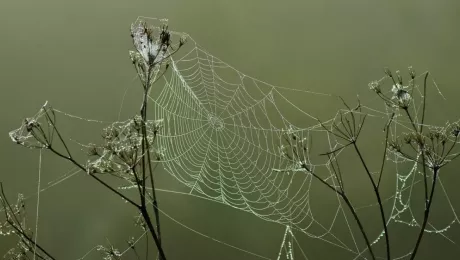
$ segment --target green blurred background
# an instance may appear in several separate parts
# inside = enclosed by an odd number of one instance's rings
[[[136,75],[129,60],[128,50],[132,49],[128,26],[140,15],[168,19],[171,30],[189,33],[204,49],[246,74],[276,85],[336,94],[353,101],[357,94],[363,100],[373,100],[366,83],[384,76],[381,69],[385,66],[403,71],[411,64],[418,73],[430,70],[447,101],[435,97],[429,105],[428,123],[439,124],[458,119],[459,103],[458,76],[460,61],[460,3],[456,1],[379,1],[365,0],[263,1],[259,0],[205,1],[178,0],[160,1],[53,1],[49,0],[33,1],[1,0],[0,5],[0,111],[1,116],[0,131],[1,167],[0,180],[4,182],[8,196],[14,198],[18,192],[31,195],[36,188],[38,152],[14,145],[6,134],[19,126],[23,118],[33,115],[46,100],[61,110],[87,118],[116,120],[123,95],[127,87],[139,84],[131,79]],[[127,238],[137,233],[133,229],[133,211],[125,204],[81,174],[42,193],[39,224],[39,242],[60,259],[76,259],[98,244],[107,244],[107,237],[116,247],[125,248]],[[223,205],[188,196],[160,193],[160,205],[164,211],[182,223],[208,236],[272,259],[276,259],[285,228]],[[198,235],[163,217],[165,249],[169,259],[259,259]],[[458,259],[460,248],[443,237],[427,234],[417,259]],[[348,259],[350,255],[341,255],[343,251],[299,234],[297,238],[310,259]],[[460,180],[456,167],[449,167],[441,176],[454,208],[460,208],[460,202],[457,184]],[[53,180],[67,171],[70,166],[45,152],[42,175],[45,181]],[[291,94],[294,102],[318,102],[315,116],[331,118],[340,104],[310,100]],[[454,215],[440,192],[439,207],[434,208],[433,223],[444,226]],[[122,119],[137,112],[140,97],[128,94]],[[403,228],[392,230],[396,237],[394,247],[414,236]],[[94,132],[71,125],[66,127],[69,134],[91,136]],[[183,185],[164,176],[163,186],[173,190],[183,190]],[[455,242],[460,242],[460,230],[457,222],[446,235]],[[0,237],[0,255],[14,244],[10,237]],[[34,220],[35,198],[28,202],[31,225]],[[371,230],[374,215],[363,211]],[[98,253],[94,252],[84,259],[100,259]],[[317,207],[321,208],[321,198],[317,198]],[[303,259],[297,251],[295,259]]]

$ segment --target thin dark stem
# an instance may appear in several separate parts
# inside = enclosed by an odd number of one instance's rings
[[[19,229],[15,224],[10,221],[7,221],[7,223],[20,235],[22,242],[23,240],[24,246],[25,244],[32,253],[33,251],[33,249],[24,241],[26,240],[30,243],[36,245],[38,249],[44,253],[44,254],[50,258],[50,259],[55,260],[55,258],[50,255],[46,250],[39,245],[31,238],[24,232]],[[42,259],[46,259],[43,256],[36,254],[36,252],[35,251],[35,255]]]
[[[341,196],[344,201],[350,210],[354,218],[357,223],[360,230],[362,234],[370,254],[371,254],[372,259],[375,260],[376,258],[373,251],[369,240],[363,226],[353,206],[346,195],[343,193],[341,193]]]
[[[426,144],[422,143],[418,142],[418,146],[420,150],[422,162],[423,171],[424,187],[424,193],[425,201],[424,199],[425,209],[428,207],[428,203],[430,203],[428,199],[428,186],[426,168],[426,154],[424,153],[425,145]],[[416,133],[421,135],[423,129],[424,128],[420,127],[420,132],[418,132],[418,128],[415,125],[414,121],[413,121],[409,112],[407,108],[405,109],[404,109],[411,123],[413,128]],[[426,107],[424,101],[422,114],[424,119],[424,117]],[[424,90],[424,100],[426,94],[426,90]],[[428,74],[425,77],[425,88],[426,86],[426,78]],[[422,122],[421,127],[423,124]]]
[[[146,252],[145,259],[148,260],[149,252],[149,244],[148,235],[146,238]]]
[[[150,86],[154,84],[166,71],[168,67],[167,66],[161,75],[153,80],[153,82],[149,82],[151,81],[150,71],[149,74],[145,89],[142,109],[142,118],[144,123],[142,128],[143,136],[145,136],[145,145],[147,157],[147,163],[149,171],[150,180],[152,192],[153,202],[153,208],[155,216],[156,221],[157,233],[161,246],[161,240],[160,219],[158,207],[158,202],[156,196],[156,192],[154,182],[153,170],[152,167],[151,162],[150,145],[147,139],[147,130],[145,124],[147,121],[147,117],[148,93],[150,90]],[[155,141],[157,134],[155,129],[153,143]],[[144,177],[145,175],[145,169],[144,171]]]
[[[333,186],[325,181],[310,169],[309,169],[307,165],[303,164],[302,167],[304,169],[311,173],[312,175],[322,183],[328,187],[328,188],[332,190],[336,193],[340,195],[342,193]]]
[[[58,136],[65,149],[66,150],[69,157],[72,157],[69,149],[67,145],[62,136],[56,127],[56,125],[54,121],[52,120],[47,111],[46,108],[43,108],[46,116],[49,122],[52,124],[53,128]],[[53,144],[49,143],[50,146]]]
[[[417,132],[418,132],[417,128],[412,118],[412,116],[411,116],[409,111],[408,108],[404,108],[404,110],[406,113],[408,117],[410,122],[411,122],[412,126],[415,130]]]
[[[160,220],[158,206],[158,202],[156,198],[156,192],[154,182],[153,172],[151,162],[150,145],[147,139],[147,131],[146,127],[147,117],[147,107],[148,103],[147,101],[148,97],[149,87],[147,87],[144,93],[144,96],[142,110],[142,117],[143,123],[142,130],[144,138],[144,142],[146,150],[143,156],[145,162],[145,153],[147,154],[147,161],[149,172],[152,192],[153,202],[153,207],[156,220],[157,232],[158,237],[161,246],[161,241]],[[152,84],[150,82],[147,82],[147,86],[150,86]],[[155,131],[154,136],[156,140],[156,133]],[[148,78],[149,81],[151,80],[150,75]],[[144,177],[145,175],[145,169],[144,171]]]
[[[427,78],[429,74],[427,71],[424,78],[424,82],[423,99],[422,117],[421,119],[420,132],[421,133],[423,132],[423,128],[425,116],[426,106],[426,96],[427,82]]]
[[[146,142],[147,144],[147,155],[149,171],[150,175],[151,189],[152,189],[153,209],[155,214],[157,227],[157,234],[161,245],[161,238],[160,223],[160,219],[158,205],[158,201],[156,196],[156,192],[154,183],[153,168],[152,170],[151,160],[150,147],[148,142]],[[153,142],[155,141],[157,134],[155,130]]]
[[[132,169],[134,178],[136,183],[136,185],[138,189],[139,194],[141,197],[142,200],[142,182],[137,175],[136,167],[133,166],[131,169]]]
[[[160,228],[160,220],[157,199],[156,201],[156,196],[153,175],[153,171],[151,166],[150,149],[149,143],[147,137],[147,130],[146,126],[147,120],[147,105],[148,95],[150,88],[151,84],[151,77],[153,66],[148,69],[147,81],[145,82],[143,100],[141,109],[142,125],[142,156],[141,160],[143,181],[142,193],[141,210],[143,216],[148,226],[157,247],[160,254],[160,260],[166,260],[166,258],[161,245]],[[153,205],[157,229],[156,233],[147,210],[145,199],[146,191],[146,168],[148,164],[153,200]]]
[[[436,186],[439,168],[434,168],[433,171],[433,181],[432,185],[429,199],[427,204],[426,205],[424,213],[424,217],[420,232],[419,233],[414,249],[412,252],[410,260],[416,259],[415,258],[423,236],[424,235],[430,212],[431,205],[433,200],[434,193]]]
[[[131,249],[135,255],[137,260],[140,260],[140,257],[138,253],[134,244],[129,244],[129,245]]]
[[[154,228],[150,220],[150,216],[149,216],[146,208],[142,206],[141,210],[140,210],[143,217],[146,221],[146,223],[157,247],[158,251],[160,255],[160,259],[162,260],[166,260],[166,257],[162,248],[159,241]]]
[[[333,156],[333,160],[330,154],[328,154],[328,158],[331,163],[332,170],[339,184],[340,190],[342,192],[344,192],[343,180],[342,175],[340,171],[340,167],[339,166],[337,171],[334,165],[334,160],[338,166],[338,164],[337,159],[334,153]]]
[[[42,247],[33,239],[28,236],[22,228],[19,221],[16,216],[16,215],[11,206],[4,192],[3,184],[4,183],[0,182],[0,188],[1,198],[5,207],[5,214],[7,218],[7,221],[12,228],[19,234],[20,234],[22,238],[26,239],[29,243],[37,245],[36,246],[36,247],[52,260],[56,259]],[[18,226],[16,226],[14,222],[12,224],[12,221],[8,220],[8,216],[6,211],[8,207],[8,209],[9,209]]]
[[[89,174],[89,175],[100,183],[105,187],[107,188],[125,200],[132,205],[139,209],[140,207],[137,203],[127,197],[106,183],[95,175],[93,174]],[[58,156],[67,160],[71,162],[83,171],[87,172],[87,169],[71,157],[64,155],[56,150],[51,146],[47,148]],[[55,127],[56,131],[58,130]]]
[[[428,202],[428,187],[426,167],[426,159],[422,149],[421,154],[422,152],[422,165],[423,169],[424,187],[424,196],[425,198],[424,203],[426,209]],[[420,148],[423,149],[423,147]]]
[[[457,142],[459,136],[457,134],[455,137],[455,140],[453,141],[451,146],[444,157],[443,158],[440,163],[440,165],[445,165],[444,163],[447,157],[447,155],[448,157],[455,146],[456,146]]]
[[[375,183],[364,159],[356,143],[357,142],[353,142],[353,145],[357,154],[360,159],[360,160],[373,187],[374,193],[377,199],[380,213],[385,234],[386,248],[387,259],[391,259],[390,250],[390,246],[388,230],[386,223],[386,219],[380,194],[378,188]]]
[[[380,172],[379,171],[379,176],[377,184],[377,189],[379,188],[381,181],[386,160],[387,154],[388,141],[389,133],[389,128],[393,119],[395,115],[395,113],[392,113],[392,114],[389,121],[386,126],[385,129],[386,134],[384,142],[384,150],[383,155]]]
[[[8,208],[11,213],[15,222],[18,225],[21,232],[21,233],[25,233],[25,232],[20,224],[20,222],[17,217],[14,213],[15,212],[11,206],[4,192],[3,184],[4,183],[0,182],[0,189],[2,202],[3,206],[5,209],[5,216],[7,220],[7,222],[9,218],[7,212],[7,210]]]
[[[335,153],[343,149],[344,149],[349,146],[352,145],[352,142],[349,142],[348,144],[341,146],[331,151],[325,153],[319,154],[322,155],[330,155]]]
[[[145,143],[147,138],[145,133],[144,131],[145,125],[145,121],[144,112],[146,104],[146,99],[144,94],[144,99],[141,111],[142,121],[142,148],[141,168],[142,174],[142,188],[141,201],[141,205],[144,206],[145,205],[146,189],[145,181],[146,179],[146,170],[145,153],[146,147]]]
[[[68,155],[66,156],[54,149],[49,141],[47,141],[47,149],[48,149],[60,157],[70,161],[71,162],[75,165],[82,170],[86,172],[88,170],[84,167],[73,158],[66,144],[53,120],[51,118],[46,110],[47,109],[44,109],[48,122],[50,122],[53,128],[53,132],[55,132],[58,136],[61,142],[65,148],[67,152]],[[95,179],[100,183],[113,192],[124,199],[131,204],[137,208],[139,208],[139,205],[106,183],[93,174],[88,174]]]
[[[369,240],[362,224],[361,221],[354,208],[344,191],[343,192],[338,190],[334,187],[325,181],[315,173],[309,169],[307,165],[303,163],[302,168],[306,170],[310,173],[318,180],[332,190],[342,198],[351,212],[354,218],[357,223],[360,230],[365,241],[366,245],[373,260],[377,259],[376,258],[372,248]]]
[[[141,120],[142,138],[142,156],[141,160],[142,174],[142,179],[143,183],[142,188],[142,196],[141,194],[142,205],[145,205],[146,185],[145,186],[146,174],[146,162],[145,157],[146,147],[147,135],[145,130],[147,105],[148,92],[149,92],[151,76],[152,72],[152,67],[148,67],[150,68],[147,71],[147,78],[144,84],[144,92],[141,110],[141,114],[142,122]]]

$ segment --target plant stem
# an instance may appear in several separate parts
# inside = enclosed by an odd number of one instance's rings
[[[369,240],[362,224],[353,206],[344,191],[340,191],[325,181],[321,178],[315,173],[309,169],[307,165],[303,164],[302,167],[303,168],[309,172],[317,179],[322,183],[332,190],[342,198],[348,207],[357,223],[360,230],[365,241],[366,245],[373,260],[377,259],[376,258],[372,248]]]
[[[410,121],[412,126],[417,133],[418,133],[418,130],[412,118],[408,109],[406,108],[403,110],[405,111],[407,116],[408,116],[409,120]]]
[[[380,213],[385,234],[386,248],[387,259],[389,260],[391,259],[390,252],[390,246],[388,230],[386,223],[386,219],[380,194],[378,188],[375,183],[370,172],[358,147],[356,143],[357,142],[353,142],[353,145],[358,156],[359,157],[369,179],[370,180],[373,187],[374,193],[377,199]]]
[[[362,234],[370,254],[371,254],[372,259],[375,260],[376,258],[373,251],[371,247],[371,245],[366,233],[362,224],[353,206],[346,195],[343,193],[340,194],[340,195],[352,213],[354,218],[357,223]]]
[[[37,245],[36,241],[27,235],[21,226],[18,219],[17,219],[16,215],[11,206],[11,205],[7,199],[5,194],[4,191],[3,184],[4,183],[0,182],[0,198],[4,203],[5,213],[7,220],[8,224],[19,234],[20,234],[22,239],[26,239],[29,243],[33,244],[48,257],[53,260],[55,260],[55,258],[43,248],[38,244]],[[11,213],[18,226],[16,226],[14,222],[8,220],[8,216],[7,212],[8,208]]]
[[[377,190],[380,186],[381,180],[383,173],[384,168],[387,155],[387,151],[389,134],[389,128],[393,119],[395,115],[393,112],[390,118],[390,119],[385,128],[385,134],[384,149],[382,161],[377,184]]]
[[[423,128],[425,116],[426,106],[426,96],[427,82],[427,78],[429,74],[428,71],[425,75],[424,80],[423,98],[422,118],[421,120],[420,129],[420,133],[424,132],[423,131]]]
[[[149,142],[147,138],[147,130],[146,126],[147,118],[147,105],[148,95],[152,82],[152,78],[151,76],[153,67],[149,67],[148,72],[147,79],[144,86],[144,90],[143,101],[141,109],[142,125],[142,138],[143,142],[142,149],[142,159],[143,190],[143,194],[140,196],[143,197],[141,208],[141,211],[148,225],[151,232],[154,237],[155,243],[160,253],[160,260],[167,260],[162,249],[161,244],[160,219],[154,183],[153,172],[151,164],[150,147]],[[157,228],[155,234],[155,229],[154,229],[147,211],[145,202],[146,186],[145,179],[146,181],[146,162],[148,165],[152,192],[153,202],[153,206]]]
[[[145,197],[141,193],[141,205],[139,205],[116,190],[93,174],[89,175],[95,179],[107,188],[121,197],[137,208],[141,213],[149,228],[151,234],[154,240],[160,255],[160,260],[166,260],[166,258],[162,248],[159,240],[156,234],[147,211]],[[86,168],[84,167],[75,160],[70,153],[69,149],[66,150],[68,154],[67,156],[61,153],[53,148],[49,142],[47,148],[58,156],[70,161],[75,165],[81,169],[81,170],[86,171]],[[49,116],[46,112],[47,117],[56,133],[60,136],[60,134],[53,120]],[[65,143],[62,137],[60,137],[61,142],[65,145]],[[143,188],[145,191],[145,180],[144,178]],[[146,135],[143,135],[143,140],[146,141]],[[145,129],[145,123],[144,126]]]
[[[146,221],[148,227],[156,245],[159,253],[160,255],[160,259],[162,260],[166,260],[166,257],[162,248],[159,240],[156,234],[153,226],[150,220],[146,207],[142,207],[140,211]]]
[[[87,169],[75,160],[72,156],[70,152],[55,123],[51,118],[46,110],[44,110],[48,121],[51,125],[53,129],[57,134],[61,142],[65,148],[67,152],[67,156],[54,149],[49,141],[47,141],[46,145],[47,149],[48,149],[58,156],[71,162],[83,171],[87,172]],[[106,183],[93,174],[88,174],[95,179],[104,186],[137,208],[139,208],[139,205]]]
[[[416,259],[415,258],[417,252],[423,236],[425,232],[426,225],[427,225],[430,212],[431,205],[433,200],[434,193],[436,186],[439,169],[440,168],[434,168],[433,171],[433,181],[431,189],[430,196],[428,202],[424,205],[426,205],[424,212],[424,217],[420,232],[419,233],[414,249],[412,252],[410,260]]]

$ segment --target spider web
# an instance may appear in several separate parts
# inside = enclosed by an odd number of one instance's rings
[[[188,192],[177,192],[223,204],[236,209],[248,212],[261,219],[286,226],[278,259],[294,259],[293,246],[297,243],[297,249],[303,249],[295,240],[294,233],[301,234],[313,239],[323,241],[332,247],[349,253],[352,259],[365,258],[366,249],[358,241],[360,235],[339,197],[332,193],[326,212],[332,212],[331,217],[322,220],[317,217],[324,208],[319,209],[313,205],[324,198],[318,195],[317,187],[323,185],[310,174],[295,164],[287,162],[283,154],[285,134],[297,134],[308,147],[305,154],[309,167],[320,173],[327,183],[337,186],[331,167],[332,159],[309,152],[312,142],[326,144],[321,151],[328,151],[344,145],[342,141],[331,135],[323,126],[339,121],[340,110],[332,119],[323,121],[323,125],[299,103],[293,103],[291,96],[301,96],[306,100],[315,100],[316,104],[337,102],[337,98],[332,95],[305,90],[275,86],[245,74],[211,54],[186,35],[188,40],[184,48],[171,60],[170,69],[152,90],[149,97],[149,113],[153,123],[162,122],[162,128],[156,141],[157,160],[168,173],[188,188]],[[413,211],[412,200],[414,187],[422,182],[417,164],[402,159],[395,154],[389,154],[387,159],[395,164],[389,173],[396,176],[394,190],[385,200],[385,206],[389,211],[387,226],[400,225],[418,228],[421,224]],[[427,232],[437,233],[450,240],[445,232],[460,221],[440,178],[441,190],[451,212],[451,220],[441,226],[429,224]],[[385,106],[381,109],[363,104],[364,111],[374,122],[386,122],[390,117],[391,111]],[[36,146],[24,126],[10,133],[13,140]],[[397,115],[394,120],[390,139],[394,139],[407,126],[405,121]],[[80,117],[55,109],[60,116],[105,126],[110,123]],[[43,191],[75,175],[79,170],[73,170],[41,189]],[[371,238],[373,245],[382,244],[383,228]],[[131,120],[111,123],[123,129],[128,128]],[[370,208],[378,209],[376,204],[355,207],[359,210]],[[409,248],[394,259],[402,259],[410,253]],[[42,110],[31,119],[38,122],[43,116]],[[337,225],[345,225],[346,232],[337,232]],[[156,23],[156,19],[141,17],[137,19]],[[308,251],[295,257],[308,259]],[[233,246],[229,246],[263,258],[270,259]],[[173,32],[172,37],[181,37],[186,34]],[[417,86],[414,95],[423,96]],[[420,111],[420,105],[416,107],[414,102],[415,111]],[[72,140],[76,144],[86,147],[79,142]],[[368,104],[374,104],[376,100],[371,100]],[[176,192],[172,189],[164,192]],[[167,217],[174,218],[163,212]]]

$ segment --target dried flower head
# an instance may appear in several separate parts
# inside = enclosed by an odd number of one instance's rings
[[[98,149],[98,146],[95,144],[89,144],[88,147],[88,155],[91,156],[100,156]]]
[[[157,119],[159,120],[154,120],[153,123],[153,128],[152,126],[154,133],[156,133],[163,127],[164,121],[163,119]]]
[[[401,153],[402,149],[401,144],[397,141],[399,140],[396,140],[392,141],[388,141],[388,145],[389,149],[397,153]]]
[[[386,67],[384,68],[384,72],[388,77],[392,77],[392,74],[390,69]]]
[[[167,49],[171,44],[171,35],[166,24],[164,24],[161,28],[160,37],[159,35],[161,45],[165,46]]]
[[[392,100],[396,100],[399,106],[403,108],[407,108],[408,107],[411,100],[411,96],[406,89],[409,87],[405,86],[401,85],[403,84],[398,83],[394,85],[393,86],[391,91],[393,92]]]
[[[452,136],[456,138],[459,137],[460,133],[460,125],[457,123],[455,123],[450,126],[450,131],[449,131]]]
[[[146,65],[153,66],[162,62],[165,58],[167,49],[170,44],[170,35],[167,26],[163,26],[160,35],[156,40],[153,34],[154,31],[153,28],[148,25],[144,22],[139,22],[139,23],[131,25],[131,34],[135,48],[142,57]]]
[[[33,128],[38,127],[39,125],[39,124],[35,119],[31,119],[27,118],[24,120],[24,124],[26,128],[27,132],[29,132],[33,130]]]
[[[179,40],[179,47],[181,47],[186,43],[187,39],[187,37],[186,36],[182,36]]]
[[[381,93],[380,83],[377,81],[373,81],[368,84],[369,88],[379,94],[380,93]]]
[[[122,254],[121,253],[119,250],[110,245],[110,247],[105,247],[101,245],[100,245],[96,247],[96,250],[101,252],[103,259],[104,260],[117,260],[121,259]]]
[[[403,83],[402,77],[399,70],[397,70],[396,73],[399,84],[402,85]]]
[[[408,68],[409,72],[409,74],[412,80],[415,79],[416,75],[415,70],[411,67],[413,66],[409,66]]]

